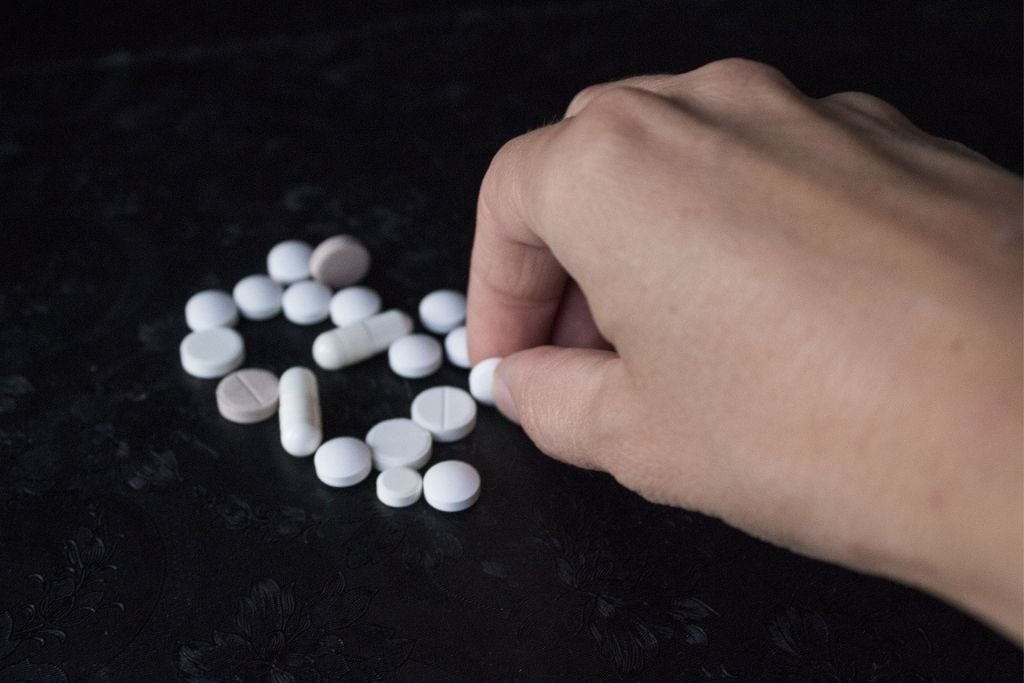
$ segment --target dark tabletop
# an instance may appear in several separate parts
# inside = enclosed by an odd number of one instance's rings
[[[729,54],[768,60],[814,96],[857,88],[888,98],[925,129],[962,141],[1019,173],[1021,162],[1020,3],[931,1],[872,3],[695,1],[685,2],[586,2],[428,5],[393,1],[374,9],[335,6],[262,12],[225,6],[144,2],[121,8],[13,2],[0,11],[0,245],[0,680],[320,680],[341,677],[417,680],[560,679],[1022,680],[1022,652],[964,614],[914,590],[792,555],[696,513],[649,504],[605,476],[564,466],[539,454],[520,431],[487,408],[469,439],[436,448],[435,459],[465,458],[483,475],[483,497],[469,512],[444,515],[421,504],[395,511],[377,503],[371,479],[350,490],[332,490],[318,483],[310,462],[283,453],[275,421],[242,428],[218,418],[212,381],[192,379],[178,365],[187,296],[262,270],[267,249],[278,240],[352,233],[366,242],[376,261],[368,280],[390,305],[413,311],[420,296],[438,287],[465,288],[477,185],[493,153],[509,137],[556,119],[575,91],[593,82],[646,72],[679,72]],[[448,365],[428,380],[402,380],[378,358],[340,372],[320,372],[326,434],[362,436],[378,420],[407,414],[412,396],[429,385],[466,383],[466,373]],[[276,370],[311,361],[309,348],[317,331],[278,320],[241,324],[252,364]]]

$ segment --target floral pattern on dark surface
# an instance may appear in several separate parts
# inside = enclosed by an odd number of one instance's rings
[[[172,488],[181,483],[180,458],[198,456],[205,460],[216,460],[220,455],[196,435],[177,427],[180,421],[167,412],[169,404],[181,403],[179,410],[188,408],[189,402],[167,394],[172,391],[161,382],[147,383],[144,373],[151,369],[146,359],[136,357],[125,359],[91,390],[68,397],[69,410],[35,402],[30,410],[21,410],[21,405],[10,402],[6,405],[21,418],[10,427],[0,423],[0,492],[3,496],[36,495],[53,490],[74,490],[86,495],[114,490],[125,493]],[[31,393],[27,382],[10,382],[8,399],[22,399]],[[105,385],[124,381],[132,377],[125,386],[105,389]],[[135,379],[134,374],[141,371],[144,375]]]
[[[24,442],[21,434],[9,434],[10,444],[19,440],[21,448],[11,448],[10,456],[0,461],[0,491],[9,495],[26,494],[35,495],[57,488],[68,488],[85,492],[106,490],[110,487],[140,491],[148,488],[175,485],[181,480],[177,453],[174,449],[149,442],[138,442],[125,437],[114,425],[108,423],[82,426],[72,424],[65,418],[55,416],[52,421],[57,435],[45,442],[33,445]]]
[[[339,573],[328,579],[320,591],[300,603],[296,598],[293,583],[282,587],[275,579],[266,578],[256,581],[246,596],[238,600],[234,616],[222,630],[215,630],[210,640],[185,643],[177,648],[176,659],[179,672],[189,681],[260,680],[278,682],[332,680],[345,675],[361,678],[375,678],[401,667],[411,653],[412,640],[395,637],[392,629],[361,622],[374,594],[372,590],[347,588],[344,576]]]
[[[685,512],[656,508],[619,524],[607,524],[596,520],[610,520],[599,511],[602,504],[573,494],[568,492],[555,495],[535,513],[537,533],[514,559],[490,560],[484,563],[484,571],[510,584],[520,599],[509,617],[518,623],[518,638],[542,648],[567,639],[587,640],[595,653],[610,664],[617,675],[635,675],[645,670],[671,641],[676,652],[688,651],[688,658],[699,657],[699,649],[708,643],[710,628],[719,614],[708,603],[692,594],[690,570],[671,577],[662,575],[644,559],[643,548],[652,541],[650,533],[665,533],[669,529],[660,518],[665,514],[686,520]],[[548,512],[553,509],[560,511],[556,517]]]
[[[203,505],[214,513],[217,522],[229,530],[252,533],[261,541],[288,540],[299,539],[308,544],[313,536],[322,536],[322,528],[326,521],[322,515],[311,513],[297,506],[272,503],[253,503],[236,494],[231,494],[221,497],[211,494],[204,486],[194,486],[191,493],[202,500]]]
[[[64,565],[55,576],[47,577],[37,573],[25,577],[26,600],[16,605],[0,605],[7,608],[0,615],[0,680],[67,680],[60,668],[44,662],[34,662],[33,657],[53,643],[64,644],[69,629],[86,624],[101,610],[125,611],[123,603],[107,601],[108,583],[118,567],[111,562],[116,552],[116,543],[107,543],[90,528],[80,527],[74,537],[63,542]],[[103,522],[98,515],[94,521],[98,527]]]
[[[329,538],[337,545],[345,548],[345,565],[350,568],[360,568],[383,562],[397,554],[403,566],[411,570],[431,569],[450,559],[462,556],[463,546],[457,527],[458,522],[446,518],[429,509],[393,511],[371,503],[360,513],[327,515],[279,502],[248,500],[237,494],[218,496],[197,484],[190,492],[214,515],[215,523],[229,530],[247,534],[260,542],[283,542],[299,540],[307,544]]]

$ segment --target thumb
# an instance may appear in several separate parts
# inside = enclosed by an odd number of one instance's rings
[[[519,423],[541,451],[565,462],[590,469],[608,470],[609,459],[615,451],[624,431],[629,386],[622,361],[616,353],[604,350],[542,346],[518,352],[503,359],[495,370],[493,394],[498,408],[511,420]]]

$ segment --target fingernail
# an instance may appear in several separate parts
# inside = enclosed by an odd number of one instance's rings
[[[517,408],[510,389],[501,376],[501,367],[499,363],[494,376],[492,388],[492,393],[496,406],[505,417],[514,423],[519,424],[519,418]]]

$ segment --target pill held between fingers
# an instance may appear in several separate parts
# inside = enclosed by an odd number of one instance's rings
[[[388,350],[389,365],[394,372],[402,377],[413,379],[429,376],[438,370],[442,364],[443,354],[440,343],[433,337],[423,334],[415,334],[402,337],[392,342]]]
[[[238,321],[238,310],[231,296],[223,291],[210,289],[198,292],[189,298],[185,307],[185,316],[188,327],[195,332],[216,327],[234,327]]]
[[[278,410],[278,380],[274,374],[266,370],[255,368],[246,368],[229,374],[220,381],[216,390],[216,398],[218,410],[224,419],[241,424],[253,424],[269,418]]]
[[[470,365],[468,353],[467,332],[465,326],[461,326],[454,329],[446,335],[444,342],[445,349],[448,360],[454,365],[461,368],[468,369]]]
[[[422,477],[416,470],[405,467],[396,467],[382,472],[377,476],[376,487],[377,497],[382,503],[390,507],[399,508],[407,507],[418,501],[421,496],[423,484]]]
[[[284,450],[295,457],[305,457],[313,454],[322,441],[322,427],[318,385],[315,375],[307,368],[297,366],[287,370],[282,375],[279,382],[279,402],[280,438]]]
[[[334,487],[349,487],[358,484],[368,476],[372,469],[371,449],[362,441],[351,437],[339,437],[324,442],[316,451],[314,458],[314,465],[317,476],[326,485]]]
[[[492,357],[482,361],[472,368],[469,377],[469,386],[471,395],[479,402],[489,406],[495,406],[493,393],[494,371],[502,359],[499,357]]]
[[[267,258],[267,272],[274,281],[284,285],[310,278],[310,260],[312,249],[308,243],[298,240],[288,240],[276,244],[269,252]]]
[[[282,305],[285,317],[291,322],[300,325],[315,325],[327,319],[331,297],[331,291],[321,283],[308,280],[304,280],[290,285],[285,291],[282,298]]]
[[[408,418],[393,418],[379,423],[370,429],[365,440],[372,450],[374,465],[378,470],[382,471],[396,467],[407,467],[418,469],[424,466],[430,459],[432,452],[432,439],[431,434]]]
[[[220,378],[241,366],[245,356],[245,348],[243,339],[237,331],[226,327],[216,327],[191,333],[184,338],[179,347],[181,364],[184,370],[191,375],[203,379]]]
[[[257,274],[245,277],[236,284],[233,290],[233,298],[242,315],[249,320],[263,321],[272,318],[280,312],[283,291],[280,285],[273,280],[269,276]]]
[[[452,442],[463,438],[472,432],[476,424],[476,403],[470,395],[460,388],[448,386],[431,387],[417,395],[411,406],[411,414],[413,421],[431,433],[436,442]]]
[[[463,324],[466,314],[466,296],[460,292],[448,289],[443,289],[432,292],[424,297],[419,304],[419,313],[421,321],[426,329],[437,334],[446,334],[455,328]]]
[[[455,459],[434,464],[423,477],[423,496],[431,507],[444,512],[457,512],[469,508],[478,500],[481,486],[481,479],[476,469],[467,463]]]
[[[329,308],[331,320],[336,327],[343,327],[368,318],[380,312],[382,300],[379,294],[371,288],[360,286],[353,286],[342,289],[334,294],[331,300]]]
[[[362,279],[369,271],[371,258],[367,248],[356,238],[349,235],[336,235],[323,241],[312,251],[309,262],[309,266],[312,277],[332,288],[338,289],[355,283]]]
[[[321,334],[315,339],[312,349],[313,358],[320,367],[329,370],[335,370],[367,359],[387,349],[393,341],[408,334],[414,325],[408,315],[396,309],[392,309],[347,326],[330,330]]]

